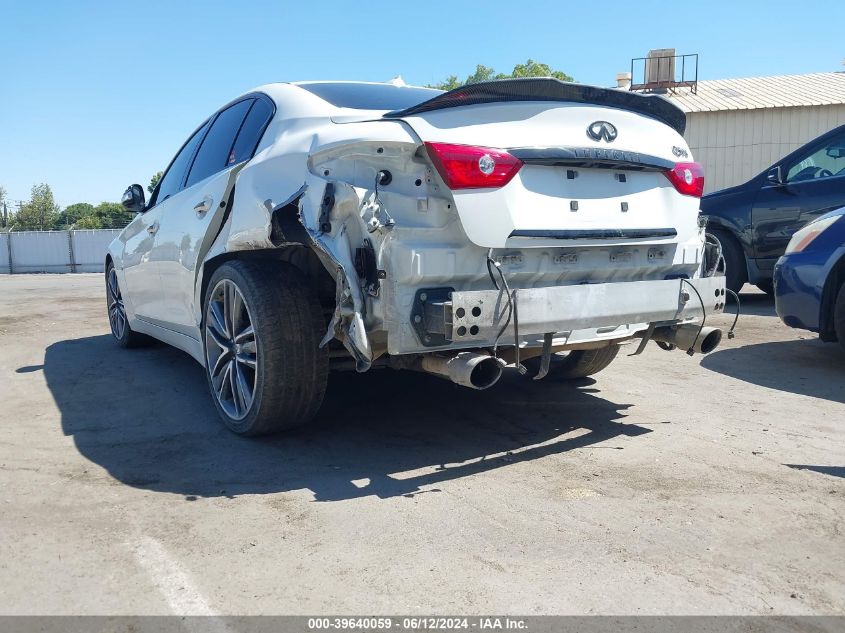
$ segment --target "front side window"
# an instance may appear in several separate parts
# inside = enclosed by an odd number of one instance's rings
[[[151,205],[157,204],[165,200],[179,191],[183,182],[187,168],[198,144],[199,144],[208,128],[209,123],[207,121],[184,145],[172,162],[166,173],[160,181],[155,199],[151,201]]]
[[[214,120],[196,155],[187,180],[186,187],[190,187],[200,181],[225,168],[234,142],[246,114],[253,102],[253,99],[247,99],[237,103],[222,111]]]
[[[827,141],[823,146],[792,165],[788,168],[786,181],[789,183],[806,181],[845,175],[845,132]]]

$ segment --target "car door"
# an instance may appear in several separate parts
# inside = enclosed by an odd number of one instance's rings
[[[265,96],[252,96],[229,106],[215,117],[207,134],[197,152],[187,177],[185,187],[178,195],[178,204],[166,210],[156,237],[155,249],[159,254],[163,298],[161,318],[172,329],[196,338],[200,335],[198,329],[201,310],[195,304],[195,287],[198,267],[219,231],[226,214],[226,203],[238,172],[253,154],[260,138],[273,113],[272,102]]]
[[[756,199],[752,212],[755,252],[760,270],[769,270],[783,253],[792,235],[809,221],[830,210],[845,205],[845,129],[800,152],[793,153],[779,165],[782,183],[766,181]]]
[[[136,317],[151,321],[160,313],[162,305],[161,279],[155,246],[156,233],[160,230],[162,216],[171,198],[179,192],[182,187],[191,160],[208,127],[207,122],[191,135],[171,162],[153,194],[146,209],[133,220],[125,231],[123,266],[125,293],[125,299],[129,301]]]

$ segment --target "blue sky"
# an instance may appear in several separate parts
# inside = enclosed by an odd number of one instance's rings
[[[700,79],[844,70],[843,17],[841,1],[816,0],[805,7],[793,1],[625,2],[518,2],[501,0],[397,2],[315,2],[183,2],[178,0],[134,2],[38,2],[31,0],[0,0],[3,28],[0,32],[0,182],[12,200],[27,199],[33,183],[49,182],[60,205],[117,199],[130,182],[147,184],[152,173],[163,168],[193,128],[212,111],[236,95],[264,82],[306,79],[354,79],[384,81],[401,74],[408,83],[425,84],[452,74],[467,76],[478,62],[505,72],[529,57],[566,72],[585,84],[614,85],[615,73],[629,69],[631,58],[645,55],[650,48],[676,47],[678,53],[700,53]]]

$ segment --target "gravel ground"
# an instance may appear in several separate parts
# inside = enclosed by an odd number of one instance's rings
[[[621,356],[607,371],[577,384],[526,381],[512,373],[487,392],[473,392],[426,375],[383,371],[332,376],[328,399],[316,423],[293,434],[260,440],[236,438],[218,422],[199,364],[165,345],[125,352],[109,340],[101,275],[22,275],[0,277],[0,614],[265,614],[269,613],[840,614],[845,613],[845,355],[809,334],[782,326],[769,299],[755,291],[742,295],[747,308],[736,337],[705,358],[651,347],[640,357]]]

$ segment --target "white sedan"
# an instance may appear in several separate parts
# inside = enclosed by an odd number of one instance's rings
[[[122,203],[139,214],[110,246],[105,263],[109,322],[118,344],[128,348],[153,337],[186,351],[205,367],[211,393],[222,419],[237,434],[262,434],[302,424],[314,416],[323,399],[329,370],[411,369],[433,373],[473,389],[490,388],[509,364],[539,380],[551,371],[561,378],[579,378],[606,368],[624,343],[654,340],[665,346],[707,353],[719,343],[720,331],[702,326],[705,315],[725,307],[724,278],[711,275],[704,261],[704,234],[697,217],[704,176],[683,138],[685,115],[665,99],[538,78],[487,82],[445,92],[390,83],[318,82],[268,84],[237,98],[201,123],[176,154],[147,203],[141,185],[128,187]]]

